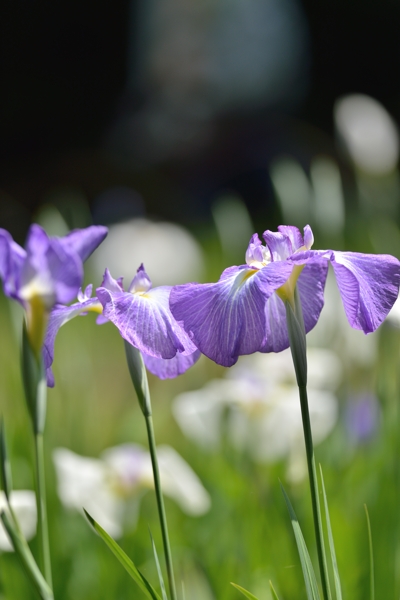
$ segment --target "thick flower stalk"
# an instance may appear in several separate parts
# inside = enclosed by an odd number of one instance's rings
[[[36,472],[36,488],[42,572],[51,588],[51,578],[50,553],[48,539],[43,447],[43,435],[46,411],[46,384],[45,371],[42,358],[42,349],[50,312],[56,303],[70,302],[76,295],[83,281],[83,263],[103,240],[108,233],[105,227],[95,226],[73,231],[63,238],[49,237],[39,225],[34,224],[30,227],[25,248],[19,246],[7,231],[0,229],[0,274],[5,295],[18,301],[25,310],[25,320],[22,339],[21,365],[25,394],[34,432]]]

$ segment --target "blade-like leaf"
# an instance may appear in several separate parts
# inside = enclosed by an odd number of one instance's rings
[[[10,463],[8,457],[5,437],[4,422],[1,418],[0,429],[0,463],[1,485],[6,497],[8,502],[12,489],[12,483],[11,468]]]
[[[287,495],[282,485],[281,486],[290,516],[295,537],[304,577],[307,595],[308,600],[320,600],[320,595],[315,574],[300,526],[293,508]]]
[[[18,532],[6,513],[2,511],[0,517],[9,537],[12,545],[32,585],[37,591],[42,599],[43,600],[53,600],[54,596],[52,591],[45,580],[35,561],[28,545],[24,538]]]
[[[273,598],[273,600],[279,600],[278,596],[275,590],[271,581],[269,581],[271,591]]]
[[[84,509],[85,514],[90,524],[96,532],[106,544],[139,587],[150,600],[161,600],[160,596],[157,593],[141,572],[137,568],[131,560],[126,554],[107,532],[90,516],[88,512]]]
[[[366,515],[368,532],[369,549],[370,561],[370,599],[375,600],[375,594],[374,573],[374,562],[373,553],[372,536],[368,510],[366,505],[364,505]]]
[[[160,586],[162,592],[162,596],[163,600],[168,600],[165,588],[165,586],[159,561],[157,552],[153,537],[152,536],[151,531],[149,530],[153,551],[154,556],[157,570]]]
[[[247,598],[250,600],[258,600],[255,596],[246,590],[242,587],[236,584],[231,582],[231,585],[235,587],[238,590]]]
[[[336,600],[342,600],[342,595],[340,577],[338,569],[335,550],[333,537],[329,513],[329,511],[326,493],[321,465],[319,465],[324,503],[326,523],[328,535],[328,539],[333,571],[336,595]]]

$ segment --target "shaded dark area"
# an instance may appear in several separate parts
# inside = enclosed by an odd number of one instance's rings
[[[322,3],[312,0],[302,0],[310,29],[313,65],[312,70],[312,83],[309,96],[301,112],[301,117],[328,132],[331,132],[332,105],[339,96],[353,92],[361,92],[372,96],[382,102],[398,121],[400,114],[400,92],[397,75],[400,69],[400,46],[398,36],[400,20],[400,5],[389,0],[363,2],[359,0],[332,0]]]
[[[275,207],[267,167],[276,154],[292,154],[307,168],[311,156],[317,151],[335,154],[332,138],[332,108],[336,99],[345,93],[358,92],[369,94],[383,103],[396,119],[400,119],[400,94],[396,76],[400,67],[400,46],[398,42],[400,6],[393,2],[330,1],[322,4],[313,0],[304,0],[302,4],[309,31],[311,54],[311,74],[308,92],[294,108],[270,107],[237,111],[217,116],[210,138],[192,153],[182,151],[144,166],[120,164],[105,150],[104,143],[113,120],[128,110],[135,114],[146,100],[131,83],[130,92],[126,91],[128,64],[139,66],[140,60],[132,62],[131,49],[141,52],[136,39],[129,39],[129,31],[142,35],[141,24],[134,19],[140,14],[140,2],[120,2],[83,3],[7,3],[1,19],[1,73],[2,81],[0,133],[0,153],[1,225],[12,230],[19,219],[29,221],[29,217],[50,191],[59,187],[81,188],[91,204],[107,188],[123,185],[132,187],[144,198],[147,212],[184,222],[207,218],[210,205],[215,196],[226,191],[234,191],[242,197],[255,219]],[[10,198],[18,212],[5,205]]]
[[[100,142],[102,130],[113,114],[116,100],[125,82],[128,2],[117,2],[83,3],[9,3],[6,9],[2,11],[1,30],[1,58],[2,68],[1,122],[0,126],[2,159],[16,160],[39,153],[48,154],[69,149],[96,145]]]

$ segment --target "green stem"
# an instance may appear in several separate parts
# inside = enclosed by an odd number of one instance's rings
[[[36,492],[38,516],[38,526],[40,550],[40,558],[41,570],[48,585],[52,588],[52,579],[48,527],[47,515],[46,496],[45,475],[44,464],[43,441],[43,434],[35,432],[34,438],[35,442],[36,480]]]
[[[307,386],[299,386],[299,391],[304,434],[311,496],[314,525],[317,547],[317,552],[321,578],[321,582],[323,593],[324,600],[329,600],[331,597],[328,576],[321,517],[315,461],[310,420],[307,393]]]
[[[317,548],[317,552],[324,600],[331,600],[331,596],[324,543],[322,523],[319,499],[318,485],[315,462],[307,393],[307,365],[306,336],[302,308],[297,287],[294,293],[293,303],[286,302],[286,318],[290,345],[299,391],[305,444],[312,504],[313,517]]]
[[[167,572],[171,597],[171,600],[177,600],[177,596],[173,570],[172,557],[169,540],[167,521],[162,493],[157,456],[154,430],[152,417],[151,414],[145,414],[146,425],[153,472],[154,482],[159,516],[163,542],[166,565]]]

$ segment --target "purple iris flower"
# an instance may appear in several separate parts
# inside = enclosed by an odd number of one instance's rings
[[[172,317],[169,307],[169,295],[171,287],[162,287],[151,289],[151,283],[142,264],[126,293],[123,288],[122,279],[114,280],[106,268],[102,284],[96,291],[97,297],[91,298],[92,286],[88,286],[84,293],[80,292],[78,296],[78,302],[68,306],[57,305],[51,312],[45,339],[43,354],[48,386],[54,387],[54,379],[51,368],[54,358],[54,344],[59,328],[74,317],[92,312],[99,313],[97,320],[98,325],[110,321],[116,325],[122,337],[141,351],[146,368],[161,379],[173,378],[183,373],[198,360],[201,353],[193,344],[189,338]]]
[[[178,324],[172,316],[169,306],[169,298],[172,286],[162,286],[152,289],[150,280],[142,264],[131,283],[127,292],[123,288],[122,279],[115,280],[106,268],[102,285],[96,291],[97,296],[103,307],[103,317],[111,321],[118,329],[122,337],[142,353],[144,362],[148,370],[162,379],[175,377],[183,373],[199,359],[200,352],[183,329]]]
[[[311,251],[314,239],[311,229],[308,225],[304,229],[304,238],[295,226],[279,226],[278,232],[264,231],[265,247],[256,234],[252,236],[246,254],[246,265],[230,267],[224,271],[217,283],[204,284],[192,283],[174,286],[170,294],[170,306],[172,314],[201,352],[216,362],[225,366],[232,366],[240,355],[256,352],[279,352],[289,346],[285,302],[294,303],[294,292],[297,287],[302,307],[306,332],[310,331],[316,324],[324,303],[324,291],[329,261],[332,265],[350,326],[368,333],[373,332],[383,321],[397,298],[400,282],[400,262],[390,255],[373,255],[329,250]]]
[[[27,327],[32,346],[36,350],[40,349],[49,312],[56,303],[66,303],[75,298],[83,278],[83,263],[104,239],[107,234],[107,228],[100,226],[94,226],[71,232],[63,238],[49,237],[39,225],[34,224],[29,228],[25,249],[19,246],[7,231],[0,229],[0,276],[3,282],[4,293],[22,304],[27,314]]]

